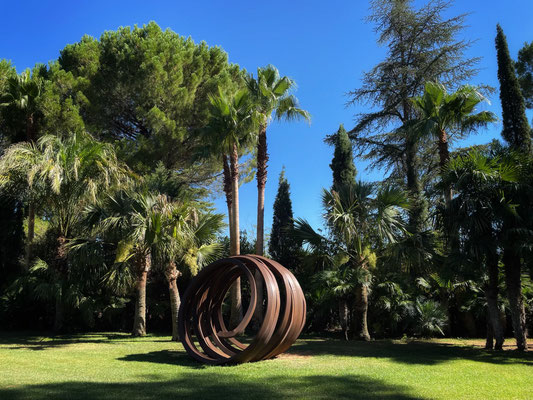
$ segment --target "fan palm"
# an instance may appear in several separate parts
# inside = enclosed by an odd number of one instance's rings
[[[519,173],[517,166],[511,159],[494,156],[488,156],[477,151],[473,151],[451,160],[444,171],[443,184],[454,188],[457,194],[451,201],[446,209],[441,211],[443,218],[443,223],[446,229],[461,232],[465,242],[463,247],[466,255],[478,265],[484,265],[488,278],[485,290],[489,317],[496,343],[494,348],[501,349],[504,341],[504,333],[500,321],[500,315],[498,303],[499,281],[499,248],[503,238],[502,224],[506,216],[513,214],[513,205],[507,197],[510,192],[505,189],[519,180]]]
[[[407,207],[407,201],[403,191],[390,187],[376,188],[374,184],[361,182],[357,182],[350,186],[341,188],[337,191],[323,190],[322,200],[325,211],[325,218],[329,231],[329,238],[324,237],[318,233],[304,220],[297,220],[295,226],[295,232],[299,239],[316,249],[334,249],[336,257],[343,256],[351,269],[368,271],[375,265],[376,259],[375,249],[383,245],[396,242],[405,231],[405,225],[400,211]],[[360,280],[355,288],[355,319],[354,324],[355,334],[360,338],[366,340],[370,339],[367,322],[368,302],[368,283],[364,280]]]
[[[476,112],[476,107],[481,103],[486,100],[476,87],[468,85],[461,86],[455,93],[448,93],[446,89],[442,84],[435,82],[426,82],[423,95],[412,99],[412,103],[419,112],[418,127],[418,134],[424,137],[432,136],[436,137],[438,141],[439,163],[442,170],[450,159],[449,142],[452,132],[461,136],[497,120],[494,113],[486,111]],[[445,187],[444,196],[447,204],[452,199],[452,192],[450,187]]]
[[[41,92],[42,81],[38,78],[32,77],[29,69],[20,74],[8,78],[5,92],[0,95],[0,107],[13,116],[20,117],[20,121],[16,121],[16,124],[23,123],[25,132],[25,140],[29,142],[34,142],[37,136],[35,118],[37,111],[37,100]],[[31,259],[31,248],[34,237],[35,215],[35,210],[34,201],[30,199],[28,206],[28,230],[26,248],[26,268],[29,268],[29,264]]]
[[[76,133],[65,139],[50,135],[41,137],[36,144],[29,142],[14,144],[7,149],[0,160],[0,185],[22,178],[25,183],[33,198],[38,199],[43,209],[50,218],[50,222],[57,238],[57,248],[54,266],[59,277],[68,273],[69,269],[66,244],[74,233],[74,228],[80,221],[83,208],[95,200],[100,192],[127,179],[128,173],[126,167],[119,162],[112,145],[99,142],[86,133]],[[56,313],[55,329],[59,330],[62,326],[62,313]],[[61,304],[61,291],[57,299]]]

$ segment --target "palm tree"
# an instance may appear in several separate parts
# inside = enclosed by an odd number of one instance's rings
[[[329,237],[324,237],[318,233],[304,220],[297,220],[295,226],[295,232],[299,239],[316,248],[334,249],[335,254],[330,256],[345,258],[345,262],[353,270],[361,270],[358,276],[367,276],[371,269],[376,264],[376,250],[380,247],[397,241],[400,236],[405,233],[405,225],[401,217],[401,210],[407,207],[407,201],[403,192],[395,188],[389,187],[376,188],[375,184],[360,182],[335,190],[324,190],[322,200],[325,211],[325,217],[329,232]],[[370,340],[367,323],[368,301],[368,286],[367,279],[359,279],[355,287],[354,298],[355,296],[354,330],[357,337],[364,340]]]
[[[12,76],[7,79],[7,88],[4,93],[0,96],[0,107],[5,108],[10,115],[20,116],[21,121],[16,122],[24,124],[25,136],[25,141],[33,143],[36,139],[37,134],[35,117],[38,111],[37,106],[37,100],[41,92],[42,81],[39,78],[31,77],[30,70],[28,69],[19,75]],[[31,257],[31,249],[34,237],[35,215],[35,204],[31,197],[28,203],[28,231],[26,247],[25,264],[26,268],[29,268]]]
[[[222,246],[214,240],[223,226],[222,215],[200,211],[188,205],[181,205],[175,204],[171,213],[167,217],[165,228],[165,238],[156,245],[156,258],[160,259],[169,287],[172,327],[172,341],[179,341],[178,330],[178,315],[181,302],[177,284],[177,280],[183,273],[183,268],[187,269],[190,276],[195,276],[200,268],[215,260],[222,253]]]
[[[502,222],[514,213],[512,202],[507,197],[509,193],[508,187],[518,181],[519,177],[517,165],[510,158],[486,155],[478,151],[472,151],[467,154],[451,160],[444,172],[443,179],[443,184],[454,188],[457,194],[443,211],[443,223],[446,229],[460,232],[464,242],[463,247],[466,256],[473,261],[472,265],[484,265],[487,276],[487,280],[484,291],[487,303],[487,310],[494,337],[496,341],[494,349],[502,349],[504,341],[504,332],[500,322],[500,313],[498,304],[499,286],[499,264],[501,249],[505,234],[502,228]]]
[[[80,221],[83,208],[96,200],[98,193],[113,185],[119,184],[127,178],[127,169],[118,161],[113,146],[99,142],[86,133],[76,133],[64,139],[50,135],[42,136],[36,143],[26,142],[15,144],[8,148],[0,160],[0,184],[5,184],[22,178],[29,189],[31,197],[39,201],[40,205],[50,218],[50,222],[57,238],[56,256],[52,263],[59,277],[68,276],[70,266],[67,259],[67,241],[72,238],[76,226]],[[59,287],[56,302],[55,330],[60,330],[62,326],[62,298],[63,288]],[[66,279],[58,278],[59,282]]]
[[[416,122],[418,134],[424,137],[432,136],[436,137],[438,141],[439,163],[442,171],[450,158],[449,141],[452,134],[463,136],[498,119],[492,112],[484,111],[476,112],[476,107],[481,103],[486,100],[476,87],[468,85],[461,86],[456,92],[449,94],[442,84],[435,82],[426,82],[423,95],[413,98],[412,102],[419,114],[419,118]],[[445,187],[444,192],[445,201],[448,204],[452,197],[451,187]]]
[[[134,287],[136,300],[132,336],[144,336],[146,332],[146,289],[148,274],[152,267],[152,253],[155,247],[163,241],[165,219],[165,215],[172,212],[171,207],[165,196],[146,192],[132,188],[128,188],[106,195],[96,203],[88,206],[85,211],[85,221],[90,226],[95,237],[101,237],[118,243],[114,269],[107,275],[111,284],[114,279],[124,280],[124,275],[130,275],[132,279],[124,285],[127,290],[131,283]]]
[[[258,193],[257,226],[256,254],[263,255],[264,249],[264,203],[265,187],[267,179],[267,164],[268,160],[267,141],[267,129],[274,113],[274,119],[288,121],[300,119],[311,120],[308,112],[300,108],[296,97],[290,93],[296,86],[294,81],[286,76],[281,77],[276,67],[269,65],[257,69],[257,79],[250,75],[246,78],[248,89],[253,99],[255,109],[258,114],[259,122],[257,138],[257,181]]]
[[[229,179],[231,183],[231,210],[229,214],[230,236],[230,255],[240,255],[239,204],[239,157],[252,143],[256,125],[256,116],[253,110],[249,92],[245,89],[237,91],[234,95],[226,96],[219,87],[218,94],[209,97],[211,105],[211,117],[208,125],[205,130],[213,152],[219,151],[223,155],[224,167],[224,172],[229,174]],[[242,313],[240,279],[237,279],[231,290],[232,302],[232,308],[230,320],[230,324],[237,324]],[[228,167],[225,157],[230,158]]]

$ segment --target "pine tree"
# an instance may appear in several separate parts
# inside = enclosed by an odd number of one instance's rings
[[[498,23],[497,28],[496,44],[498,67],[498,77],[500,85],[500,96],[502,107],[503,130],[502,135],[512,148],[526,152],[531,152],[531,142],[530,129],[525,112],[525,104],[515,70],[514,63],[510,56],[506,38],[500,25]]]
[[[295,269],[297,266],[298,254],[301,244],[290,234],[293,227],[293,218],[292,203],[290,197],[290,186],[285,176],[285,170],[283,169],[280,175],[277,195],[274,204],[274,209],[272,229],[269,244],[269,253],[272,258],[288,268]]]
[[[343,125],[341,124],[337,132],[332,139],[335,145],[334,156],[330,165],[333,172],[333,189],[337,189],[351,185],[354,183],[357,172],[353,159],[352,148],[351,142]]]

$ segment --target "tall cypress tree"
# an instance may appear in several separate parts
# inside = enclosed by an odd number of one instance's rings
[[[502,135],[512,149],[527,153],[531,153],[531,141],[529,125],[525,113],[525,104],[515,72],[514,64],[509,54],[506,38],[500,25],[498,23],[497,28],[496,44],[498,67],[498,77],[500,84],[500,96],[502,107],[503,130]],[[516,233],[521,227],[516,218],[507,218],[503,224],[503,231],[507,232],[506,239],[503,244],[503,255],[502,260],[504,265],[507,294],[514,333],[518,350],[527,351],[527,331],[526,316],[522,293],[521,282],[522,261],[516,245],[523,240],[522,235]],[[518,204],[529,204],[529,198],[519,195],[517,200]],[[518,208],[519,213],[527,213],[528,209]]]
[[[297,269],[298,254],[301,244],[290,234],[293,227],[293,218],[292,203],[290,197],[290,186],[285,176],[285,170],[283,169],[280,175],[279,180],[278,190],[273,207],[274,209],[272,229],[269,242],[269,253],[272,258],[288,268]]]
[[[357,172],[353,159],[352,149],[352,145],[348,135],[343,125],[341,124],[337,132],[332,139],[335,147],[334,154],[330,167],[333,172],[333,189],[337,190],[341,187],[345,187],[354,183]]]
[[[514,63],[510,56],[506,38],[500,25],[498,23],[497,28],[496,44],[498,67],[498,77],[500,85],[500,96],[502,108],[503,129],[502,135],[512,148],[526,152],[531,152],[531,142],[530,129],[525,112],[525,104],[516,74]]]

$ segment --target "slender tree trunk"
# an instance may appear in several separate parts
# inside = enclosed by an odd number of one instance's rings
[[[450,158],[448,142],[448,135],[443,129],[439,130],[438,142],[439,158],[439,163],[442,174]],[[449,184],[444,190],[444,198],[447,205],[451,202],[453,194],[452,189]]]
[[[503,255],[503,261],[505,269],[505,274],[508,298],[514,334],[518,350],[523,351],[527,351],[527,331],[524,305],[521,290],[521,264],[520,257],[513,249],[505,248]]]
[[[354,332],[357,339],[361,340],[370,341],[371,339],[368,329],[367,317],[368,311],[368,290],[367,285],[359,284],[356,289],[355,309]]]
[[[494,336],[493,327],[491,321],[491,317],[487,311],[486,335],[486,340],[485,349],[493,350],[494,346]]]
[[[498,305],[498,259],[497,255],[488,253],[486,259],[488,276],[489,280],[485,291],[487,304],[488,327],[489,325],[495,341],[494,350],[502,350],[504,341],[504,331],[503,331],[500,319],[500,313]]]
[[[146,291],[147,277],[151,264],[150,254],[145,255],[143,254],[138,254],[136,262],[137,266],[136,299],[134,321],[132,333],[133,336],[142,336],[146,335]]]
[[[228,210],[228,219],[230,230],[230,244],[232,241],[232,236],[233,232],[232,225],[233,227],[232,212],[232,183],[231,172],[228,158],[225,154],[222,156],[223,168],[223,186],[226,198],[226,202]]]
[[[411,200],[411,205],[409,212],[408,231],[414,234],[418,234],[424,230],[424,223],[427,213],[426,206],[427,206],[423,198],[422,189],[418,175],[417,162],[417,148],[416,144],[413,140],[407,139],[405,160],[406,176],[407,189]]]
[[[230,156],[231,179],[232,187],[232,214],[233,226],[229,226],[232,233],[230,235],[230,251],[231,255],[240,255],[240,240],[239,217],[239,167],[238,163],[239,159],[237,146],[234,143],[232,152]],[[240,278],[237,278],[230,290],[231,301],[230,324],[232,328],[238,325],[243,316],[242,311],[241,282]]]
[[[264,211],[265,189],[267,178],[267,163],[269,158],[267,148],[266,124],[261,124],[259,131],[257,150],[257,180],[258,194],[257,217],[257,227],[256,250],[257,255],[264,255]],[[255,309],[254,314],[255,325],[259,326],[263,319],[263,281],[259,272],[256,271],[255,276],[258,298],[258,305]]]
[[[35,215],[35,210],[33,201],[30,200],[28,207],[28,231],[26,247],[25,260],[25,266],[28,270],[30,267],[32,256],[32,249],[34,237]]]
[[[181,272],[177,270],[175,262],[172,261],[168,263],[165,273],[168,283],[169,287],[170,305],[171,310],[172,332],[172,341],[179,341],[178,326],[178,318],[179,310],[181,303],[180,295],[178,290],[177,283],[177,279],[181,276]]]
[[[25,261],[25,265],[28,270],[31,262],[32,254],[32,249],[34,237],[35,213],[35,208],[34,204],[32,200],[30,200],[28,206],[28,232],[26,248]],[[34,120],[33,113],[28,115],[26,122],[26,140],[31,143],[34,143],[35,138],[34,131]]]
[[[68,278],[68,273],[66,241],[65,235],[58,235],[57,244],[57,250],[54,262],[56,271],[55,272],[60,283],[59,288],[59,292],[56,296],[54,327],[54,332],[58,333],[63,330],[64,322],[63,291],[65,282]]]
[[[341,298],[339,301],[339,317],[344,337],[344,339],[348,341],[349,339],[349,313],[348,304],[345,298]]]

